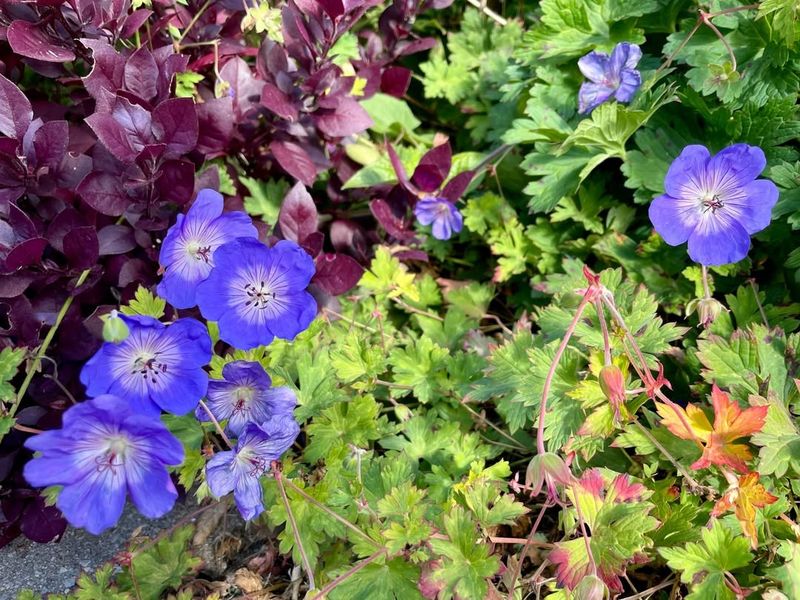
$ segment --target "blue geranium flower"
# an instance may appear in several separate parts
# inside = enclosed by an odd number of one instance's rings
[[[295,393],[288,387],[271,387],[271,379],[258,362],[235,361],[225,365],[222,372],[223,380],[210,380],[207,393],[207,406],[218,421],[228,420],[227,427],[229,432],[236,436],[240,435],[248,423],[262,423],[277,415],[291,415],[297,403]],[[206,411],[199,406],[196,411],[197,418],[203,422],[210,419]]]
[[[637,45],[624,42],[616,45],[610,56],[605,53],[593,51],[579,59],[578,66],[582,73],[589,81],[582,84],[579,93],[579,113],[584,114],[590,112],[595,108],[608,100],[613,96],[617,101],[626,103],[631,101],[641,84],[641,75],[635,68],[642,56],[641,50]]]
[[[212,494],[219,498],[233,491],[237,507],[245,520],[253,519],[264,510],[260,477],[269,470],[271,462],[277,460],[293,443],[299,432],[299,426],[291,416],[277,416],[262,424],[251,423],[246,426],[233,451],[218,452],[208,462],[206,468],[206,478]]]
[[[38,487],[57,485],[64,486],[55,503],[71,524],[97,534],[114,525],[122,513],[127,493],[142,514],[151,518],[161,517],[172,509],[177,493],[166,467],[181,464],[184,457],[183,446],[158,419],[137,413],[125,400],[111,395],[102,395],[73,406],[64,413],[62,429],[45,432],[27,439],[24,446],[42,454],[25,464],[24,476],[31,485]]]
[[[453,234],[461,231],[463,226],[463,217],[453,202],[445,198],[437,197],[424,197],[415,204],[414,213],[421,225],[432,225],[431,233],[437,240],[448,240]]]
[[[216,190],[204,189],[199,192],[195,201],[185,216],[178,215],[176,223],[169,230],[162,245],[159,261],[166,273],[157,288],[157,293],[176,308],[182,309],[196,306],[195,294],[197,284],[207,278],[213,266],[213,253],[221,245],[240,237],[248,237],[257,238],[258,234],[248,215],[242,212],[231,212],[223,214],[223,198]]]
[[[184,414],[195,408],[208,389],[208,377],[203,368],[211,360],[211,341],[205,326],[193,319],[179,319],[168,326],[151,317],[121,315],[130,332],[127,338],[120,343],[105,343],[85,365],[80,374],[80,380],[86,386],[88,396],[95,396],[108,393],[125,398],[136,412],[149,415],[158,415],[162,409],[175,414]]]
[[[766,166],[765,156],[760,148],[743,144],[736,144],[726,148],[711,158],[708,148],[701,145],[688,145],[670,166],[664,182],[666,193],[652,201],[649,210],[649,217],[656,230],[669,245],[676,246],[688,242],[688,252],[691,259],[703,265],[712,266],[738,262],[747,256],[750,245],[750,236],[766,228],[770,222],[772,209],[778,198],[778,189],[772,181],[757,178]]]
[[[215,265],[207,279],[198,286],[197,299],[202,315],[209,320],[218,322],[221,339],[237,348],[245,350],[270,343],[274,337],[290,340],[308,327],[315,317],[317,308],[315,300],[306,290],[315,272],[314,262],[308,254],[294,242],[283,240],[269,248],[255,239],[240,238],[218,247],[214,257]]]

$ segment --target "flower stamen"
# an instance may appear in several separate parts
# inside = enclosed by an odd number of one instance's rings
[[[258,310],[263,310],[277,297],[275,292],[269,290],[264,281],[260,281],[258,287],[250,282],[243,287],[248,299],[243,306],[248,307],[251,305]]]

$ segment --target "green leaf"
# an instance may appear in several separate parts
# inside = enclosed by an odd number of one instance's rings
[[[474,522],[462,507],[454,507],[444,518],[444,527],[448,540],[430,539],[430,545],[434,552],[440,555],[441,564],[434,571],[433,578],[444,585],[444,589],[439,593],[441,598],[450,599],[456,596],[469,600],[481,600],[485,598],[488,590],[486,579],[491,577],[498,571],[500,564],[498,558],[490,555],[488,545],[480,543]]]
[[[201,445],[204,438],[203,430],[199,422],[193,413],[186,415],[163,414],[161,418],[163,422],[174,436],[178,438],[185,447],[197,450]]]
[[[777,477],[784,477],[788,472],[794,476],[800,476],[800,431],[788,410],[784,405],[778,402],[771,402],[769,406],[763,429],[751,437],[751,442],[760,447],[758,470],[763,475],[773,474]]]
[[[423,600],[422,596],[417,585],[420,577],[419,567],[410,564],[401,558],[396,558],[388,561],[384,564],[374,563],[368,565],[346,580],[329,593],[330,600]]]
[[[150,316],[156,319],[159,319],[164,316],[166,304],[165,300],[153,295],[146,287],[139,286],[133,299],[129,302],[127,306],[121,306],[120,311],[126,315],[139,315]]]
[[[197,84],[203,81],[204,77],[202,74],[191,71],[177,73],[175,77],[176,81],[176,87],[175,96],[183,98],[194,98],[197,92],[196,87]]]
[[[244,197],[244,209],[249,215],[261,218],[266,224],[276,224],[282,202],[289,188],[288,182],[284,180],[271,180],[263,181],[248,177],[240,176],[238,181],[247,188],[250,194]]]
[[[681,548],[658,548],[659,553],[666,559],[670,567],[681,572],[681,581],[690,585],[694,598],[723,599],[733,598],[732,594],[725,584],[725,573],[736,570],[749,565],[752,561],[749,542],[745,537],[736,535],[715,518],[712,522],[710,529],[703,528],[701,532],[702,541],[698,543],[689,543]]]
[[[786,597],[790,599],[800,598],[800,545],[791,541],[783,541],[778,552],[784,558],[785,563],[781,566],[771,570],[771,576],[781,584],[781,588]]]
[[[134,585],[131,578],[130,571],[134,572],[137,584],[138,594],[142,600],[158,600],[166,590],[177,588],[185,577],[195,570],[201,564],[201,560],[191,555],[187,550],[187,545],[193,533],[193,526],[184,526],[179,528],[170,536],[162,539],[149,548],[136,555],[132,562],[131,566],[118,576],[117,582],[120,590],[125,591],[132,595],[134,590]]]
[[[380,407],[371,396],[359,396],[348,402],[339,403],[330,408],[324,410],[306,429],[310,440],[304,452],[305,459],[312,463],[335,452],[341,455],[346,452],[348,445],[364,448],[368,446],[369,442],[380,437],[379,428],[380,422],[378,418]]]
[[[78,588],[74,594],[76,600],[129,600],[130,596],[126,593],[122,592],[118,592],[112,584],[112,576],[113,566],[108,564],[99,568],[94,575],[94,580],[88,573],[82,573],[78,579],[77,584]]]
[[[17,348],[5,347],[0,353],[0,403],[8,402],[14,399],[16,395],[16,391],[10,382],[17,374],[19,368],[26,356],[27,348],[23,347]]]
[[[410,343],[407,347],[397,347],[391,351],[388,362],[392,367],[395,383],[402,386],[409,386],[415,397],[422,403],[428,403],[433,399],[437,391],[444,387],[445,383],[442,379],[445,372],[445,360],[449,355],[448,350],[437,345],[426,336]],[[408,394],[409,390],[392,388],[393,395],[400,396]]]
[[[383,93],[379,93],[361,102],[361,106],[365,109],[374,122],[370,129],[378,134],[389,134],[396,135],[413,132],[421,123],[414,115],[406,102],[398,98]]]

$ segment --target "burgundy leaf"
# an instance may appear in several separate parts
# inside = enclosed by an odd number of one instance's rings
[[[119,176],[108,173],[95,171],[90,173],[82,180],[77,189],[78,196],[92,208],[102,214],[113,216],[121,216],[130,205],[131,200],[122,187]]]
[[[405,95],[408,89],[411,79],[412,71],[404,67],[393,66],[386,69],[381,75],[380,88],[381,92],[397,97],[401,97]]]
[[[99,140],[114,157],[124,162],[133,162],[137,156],[138,152],[131,143],[123,127],[114,118],[111,114],[105,113],[95,113],[84,119],[97,136]]]
[[[159,68],[152,54],[149,50],[146,45],[143,45],[130,56],[127,61],[124,68],[124,84],[127,90],[133,92],[141,98],[148,101],[154,98],[158,92],[158,86]]]
[[[392,255],[400,261],[413,260],[424,262],[428,262],[429,258],[427,253],[420,250],[411,249],[407,250],[402,250],[397,252]]]
[[[390,235],[400,240],[408,240],[414,237],[414,232],[406,228],[404,220],[396,215],[386,201],[381,199],[375,199],[370,204],[370,210],[377,220]]]
[[[33,23],[21,20],[14,20],[8,28],[6,33],[9,44],[14,52],[29,58],[45,62],[63,63],[75,60],[76,55],[70,48],[51,38],[44,30]]]
[[[23,534],[31,540],[40,543],[46,543],[54,540],[64,533],[67,523],[57,508],[53,506],[46,506],[43,497],[38,496],[28,503],[20,519],[20,527]]]
[[[54,172],[60,165],[67,152],[69,144],[69,129],[67,121],[51,121],[42,125],[34,134],[33,145],[35,151],[36,167],[47,167]]]
[[[325,236],[322,232],[316,231],[305,237],[300,245],[313,259],[318,256],[322,250],[324,243]]]
[[[278,163],[286,172],[294,177],[304,184],[309,186],[313,184],[316,178],[317,169],[311,158],[305,149],[297,143],[277,140],[270,143],[270,150]]]
[[[235,57],[226,62],[220,70],[220,79],[228,84],[233,98],[233,105],[237,118],[241,120],[259,104],[264,82],[255,78],[248,64],[241,57]]]
[[[298,181],[287,194],[283,201],[278,219],[282,235],[286,239],[301,243],[311,234],[318,230],[318,214],[315,203],[303,184]]]
[[[25,134],[32,120],[33,116],[30,102],[20,89],[11,81],[0,75],[0,132],[6,136],[21,141]]]
[[[330,137],[344,137],[362,132],[372,125],[373,121],[364,108],[355,100],[351,98],[344,98],[334,110],[321,112],[316,118],[316,124],[322,132]]]
[[[91,49],[93,54],[93,67],[89,74],[82,80],[88,93],[99,102],[106,97],[103,92],[109,93],[113,95],[123,86],[125,66],[125,59],[116,52],[107,42],[99,40],[83,39],[81,43]]]
[[[445,186],[442,191],[441,195],[447,199],[454,203],[461,198],[467,188],[475,175],[474,171],[465,171],[453,177]]]
[[[324,11],[334,20],[343,15],[345,11],[345,7],[342,0],[318,0]]]
[[[138,104],[133,103],[126,98],[118,96],[113,105],[112,115],[115,120],[123,129],[131,145],[137,153],[145,146],[153,142],[152,117],[149,111]]]
[[[331,225],[329,233],[333,247],[337,252],[351,254],[357,259],[366,261],[367,257],[367,242],[363,230],[358,224],[353,221],[345,220],[336,220]]]
[[[316,258],[316,273],[312,281],[330,294],[335,295],[343,294],[354,287],[360,279],[364,271],[363,267],[354,259],[348,255],[340,254],[324,253]]]
[[[50,246],[60,252],[64,252],[63,240],[67,233],[77,227],[81,227],[86,225],[86,221],[80,213],[73,208],[68,206],[58,213],[55,218],[51,221],[46,231],[46,236],[49,242]]]
[[[41,237],[35,237],[26,240],[17,245],[6,255],[3,266],[6,273],[14,271],[21,268],[37,264],[41,261],[42,254],[48,243],[46,239]]]
[[[289,97],[275,86],[267,81],[262,90],[261,101],[262,105],[277,115],[290,121],[296,121],[298,117],[298,111]]]
[[[149,18],[153,14],[152,10],[142,8],[134,11],[126,18],[120,33],[120,38],[125,39],[133,37]]]
[[[196,106],[199,125],[199,132],[197,144],[197,150],[205,155],[208,160],[225,153],[232,136],[234,128],[234,118],[232,98],[226,96],[221,98],[212,98]]]
[[[135,248],[136,244],[132,229],[127,226],[114,224],[105,226],[97,232],[98,244],[99,256],[123,254]]]
[[[197,143],[199,131],[197,114],[194,102],[187,98],[173,98],[160,103],[152,112],[152,130],[157,141],[166,144],[168,152],[174,156],[186,154],[193,150]]]
[[[391,144],[387,142],[387,151],[391,164],[400,184],[413,193],[416,192],[408,178],[408,175],[402,162]]]
[[[96,263],[99,256],[99,246],[98,237],[95,228],[91,226],[79,227],[72,230],[65,235],[63,241],[64,253],[69,261],[71,266],[81,269],[85,269],[90,267]]]
[[[452,160],[452,153],[449,142],[434,147],[430,150],[422,157],[411,178],[412,183],[423,192],[427,193],[431,193],[439,189],[449,172]]]
[[[193,163],[183,160],[172,160],[164,163],[161,169],[161,173],[156,182],[156,186],[161,196],[162,201],[166,201],[181,205],[191,200],[194,192],[194,167]]]

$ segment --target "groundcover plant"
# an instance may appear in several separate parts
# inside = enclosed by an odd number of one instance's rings
[[[249,554],[214,546],[247,572],[222,573],[196,548],[185,520],[150,540],[138,540],[95,573],[82,574],[70,599],[114,599],[273,597],[388,600],[572,598],[800,599],[800,163],[797,97],[800,90],[800,10],[794,1],[554,0],[503,2],[336,0],[56,0],[25,2],[0,2],[0,547],[22,535],[36,542],[57,541],[69,525],[97,535],[116,526],[126,506],[151,519],[187,503],[192,517],[226,513],[244,520]]]

